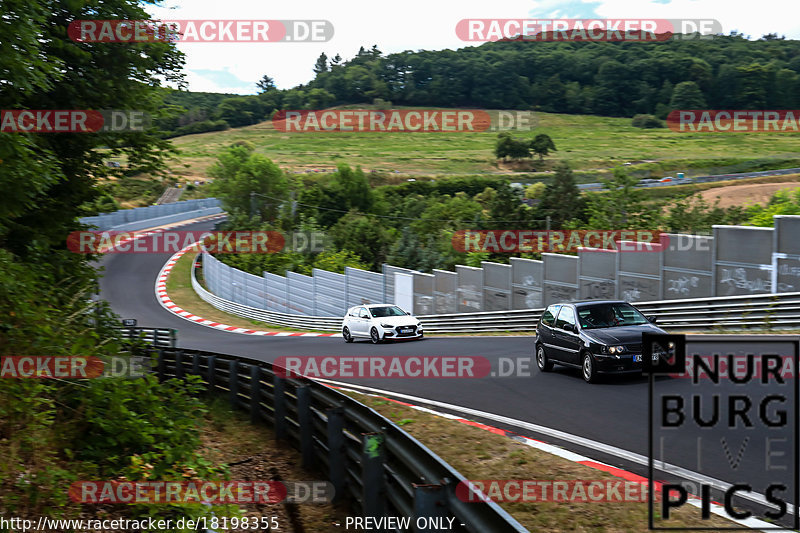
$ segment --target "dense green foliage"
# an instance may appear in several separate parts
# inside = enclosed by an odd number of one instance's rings
[[[664,128],[664,123],[656,117],[652,115],[646,114],[638,114],[633,117],[632,122],[631,121],[632,126],[641,128],[645,129],[660,128]]]
[[[461,252],[453,244],[453,236],[460,230],[503,229],[545,229],[549,218],[550,229],[644,229],[707,233],[712,225],[752,223],[770,218],[756,207],[723,209],[715,205],[710,206],[699,197],[689,197],[692,191],[666,200],[646,189],[633,188],[638,180],[619,167],[614,170],[613,178],[604,180],[604,191],[584,194],[578,189],[573,172],[565,162],[559,162],[550,182],[526,189],[511,186],[507,180],[489,177],[457,178],[407,182],[397,185],[370,187],[369,180],[361,170],[339,165],[337,172],[317,178],[301,178],[296,175],[284,176],[272,165],[265,165],[260,176],[251,175],[244,181],[232,173],[214,183],[231,213],[225,229],[285,231],[288,237],[295,232],[323,232],[326,252],[287,249],[283,254],[220,254],[218,258],[230,265],[258,275],[265,271],[282,275],[288,270],[310,275],[312,268],[327,269],[342,273],[346,265],[380,271],[383,263],[429,272],[435,268],[452,270],[457,263],[480,267],[480,261],[509,262],[510,254]],[[234,145],[220,154],[216,169],[228,165],[231,158],[258,158],[243,147]],[[796,205],[777,200],[769,212],[792,212]],[[264,181],[281,184],[283,192],[262,195]],[[539,258],[538,254],[529,253],[520,257]]]
[[[9,356],[128,356],[115,327],[119,322],[104,302],[93,299],[98,291],[97,273],[88,262],[94,258],[67,251],[67,234],[81,228],[77,218],[116,207],[108,190],[94,185],[110,172],[103,162],[109,157],[124,159],[127,166],[118,176],[142,173],[159,176],[171,149],[156,129],[138,132],[58,133],[0,133],[0,290],[0,359]],[[198,455],[198,422],[203,410],[194,386],[175,381],[161,384],[154,379],[103,378],[82,380],[18,379],[0,378],[0,515],[23,517],[73,515],[94,511],[68,501],[69,483],[79,479],[186,479],[187,475],[208,477],[223,474]],[[179,81],[182,56],[172,44],[155,42],[133,46],[75,43],[66,36],[70,21],[86,18],[139,20],[149,18],[142,6],[154,1],[124,0],[86,1],[4,0],[0,38],[0,109],[117,109],[146,111],[157,118],[164,113],[156,87],[165,81]],[[157,505],[124,506],[113,510],[119,516],[195,516],[209,512],[200,505],[178,509]]]

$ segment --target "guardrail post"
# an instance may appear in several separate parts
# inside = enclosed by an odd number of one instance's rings
[[[326,409],[327,419],[327,439],[329,455],[329,479],[334,488],[334,501],[338,503],[344,494],[346,475],[345,441],[343,432],[344,426],[344,410],[342,406]]]
[[[183,350],[178,350],[175,355],[176,363],[175,370],[175,374],[178,379],[184,379],[185,375],[183,363]]]
[[[237,360],[229,360],[229,380],[230,400],[232,407],[236,408],[238,403],[238,396],[239,382],[238,369],[239,365]]]
[[[440,526],[441,520],[430,520],[418,521],[419,518],[438,518],[442,519],[447,516],[446,493],[443,485],[437,484],[413,484],[413,495],[414,499],[413,514],[413,533],[424,533],[440,531]]]
[[[285,389],[285,382],[283,378],[275,374],[273,378],[273,395],[274,409],[275,431],[276,439],[281,440],[286,439],[286,424],[285,420],[286,416]]]
[[[170,347],[176,347],[177,329],[172,328],[174,329],[170,329]]]
[[[310,407],[311,399],[311,388],[307,385],[296,388],[298,421],[299,425],[300,443],[303,467],[310,468],[314,466],[314,448],[313,437],[312,414]]]
[[[362,466],[362,516],[380,517],[385,515],[385,494],[386,486],[384,473],[385,451],[385,435],[381,432],[362,434],[361,462]]]
[[[199,354],[193,352],[192,357],[192,374],[195,375],[200,375],[199,364]]]
[[[216,355],[208,356],[208,366],[207,373],[208,391],[213,392],[216,385]]]
[[[260,381],[261,377],[261,367],[256,364],[250,365],[250,416],[252,424],[261,421],[260,411],[261,385]]]
[[[163,381],[165,376],[165,351],[162,349],[158,349],[158,377],[159,381]]]

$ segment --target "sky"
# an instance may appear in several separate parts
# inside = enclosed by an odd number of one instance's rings
[[[330,58],[338,53],[345,59],[353,58],[361,45],[368,49],[375,45],[385,54],[407,50],[429,50],[456,49],[482,43],[468,43],[459,39],[454,30],[458,21],[464,19],[554,19],[558,18],[663,19],[717,19],[726,35],[735,30],[754,39],[771,32],[794,39],[800,38],[800,21],[795,0],[761,0],[756,4],[740,0],[490,0],[404,0],[396,2],[353,0],[295,0],[291,2],[278,2],[274,0],[166,0],[157,7],[148,7],[148,12],[157,19],[226,20],[326,20],[332,23],[335,33],[329,42],[231,43],[179,43],[178,48],[186,54],[185,72],[189,90],[243,94],[256,94],[256,81],[266,74],[273,78],[278,88],[287,89],[314,79],[313,66],[322,51]]]

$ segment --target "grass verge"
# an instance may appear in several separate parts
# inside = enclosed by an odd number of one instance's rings
[[[331,333],[326,331],[285,327],[239,317],[219,310],[200,298],[194,290],[191,283],[191,271],[195,258],[198,254],[194,251],[183,255],[174,265],[167,280],[166,288],[170,298],[175,304],[182,308],[206,319],[232,326],[250,329],[256,327],[260,330],[274,332],[302,332]]]

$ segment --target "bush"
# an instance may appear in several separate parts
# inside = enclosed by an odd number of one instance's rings
[[[647,129],[658,128],[664,128],[664,123],[653,115],[645,114],[638,114],[633,117],[632,122],[632,126],[635,127]]]
[[[218,120],[214,121],[210,120],[203,120],[205,121],[196,122],[179,127],[169,134],[170,137],[201,133],[205,132],[226,130],[231,126],[224,120]]]

